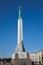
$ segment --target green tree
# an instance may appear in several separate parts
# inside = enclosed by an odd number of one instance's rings
[[[4,61],[11,62],[11,58],[3,58],[2,61]]]

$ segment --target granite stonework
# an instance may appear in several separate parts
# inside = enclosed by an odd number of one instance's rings
[[[16,58],[12,59],[11,63],[12,61],[12,65],[32,65],[31,60],[27,52],[27,58],[19,58],[19,57],[18,53],[15,53],[15,57]]]

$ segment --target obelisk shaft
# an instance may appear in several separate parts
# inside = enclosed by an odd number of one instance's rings
[[[18,25],[18,44],[22,43],[23,41],[23,28],[21,27],[23,27],[21,15],[21,10],[19,8],[19,14]]]
[[[18,42],[16,49],[17,52],[24,52],[25,50],[23,42],[23,24],[21,23],[23,23],[21,15],[21,9],[19,9],[19,13],[18,24],[18,33],[17,44]]]

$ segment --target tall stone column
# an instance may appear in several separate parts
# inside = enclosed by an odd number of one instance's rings
[[[17,44],[18,42],[16,49],[17,52],[21,51],[19,52],[24,51],[25,51],[25,49],[23,43],[23,21],[21,15],[21,8],[19,8],[19,13],[18,24],[18,33]]]

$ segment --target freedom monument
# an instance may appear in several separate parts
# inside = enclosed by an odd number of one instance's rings
[[[17,43],[16,50],[12,55],[12,64],[15,65],[32,65],[32,63],[28,53],[25,51],[23,40],[23,21],[21,15],[21,8],[19,8],[19,12],[18,25],[18,37],[17,35],[18,39],[17,37]]]

